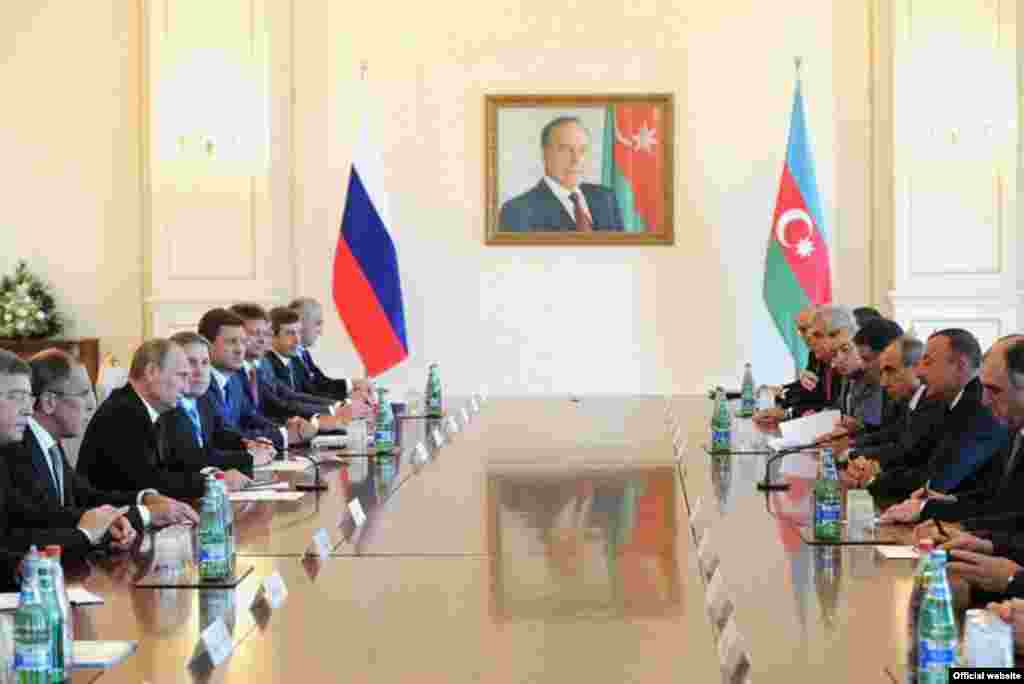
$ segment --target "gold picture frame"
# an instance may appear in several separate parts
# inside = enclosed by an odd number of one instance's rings
[[[573,95],[485,95],[485,243],[489,245],[674,245],[674,95],[660,94]]]

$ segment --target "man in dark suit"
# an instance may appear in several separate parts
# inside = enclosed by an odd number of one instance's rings
[[[507,201],[501,208],[499,230],[515,232],[560,231],[590,232],[595,231],[623,231],[624,221],[614,193],[611,189],[600,185],[580,182],[585,169],[585,161],[590,142],[590,135],[578,117],[560,116],[545,125],[541,133],[541,145],[546,175],[531,189]]]
[[[107,505],[83,512],[79,509],[48,507],[22,493],[10,483],[7,466],[0,468],[0,588],[7,590],[15,589],[15,578],[18,556],[32,545],[42,546],[56,544],[63,547],[65,555],[81,556],[105,541],[108,534],[115,546],[125,548],[135,541],[135,531],[124,516],[127,511]],[[10,351],[0,350],[0,459],[18,453],[32,414],[33,399],[30,367]]]
[[[190,378],[189,364],[183,349],[171,340],[157,338],[143,343],[133,357],[127,385],[114,391],[101,405],[86,429],[76,469],[98,488],[128,491],[151,488],[178,499],[196,499],[204,494],[206,476],[198,472],[182,470],[165,464],[157,424],[162,414],[174,409]],[[228,482],[229,488],[236,488],[243,482],[237,478]]]
[[[191,471],[206,472],[210,469],[222,469],[228,482],[237,481],[238,486],[244,486],[254,467],[269,463],[276,452],[273,446],[265,443],[246,440],[240,433],[226,425],[223,418],[214,405],[208,392],[211,381],[211,367],[209,353],[209,342],[199,334],[191,331],[182,331],[169,338],[182,347],[190,367],[190,379],[174,409],[163,414],[157,424],[164,447],[164,461],[170,467]]]
[[[884,467],[897,467],[906,463],[919,463],[927,460],[927,455],[934,445],[923,447],[918,442],[934,433],[935,426],[945,417],[940,403],[932,402],[940,411],[930,414],[923,399],[927,389],[914,370],[924,353],[924,344],[914,337],[901,336],[891,342],[882,352],[878,359],[881,383],[891,408],[883,425],[876,431],[857,434],[849,446],[861,455],[852,461],[846,474],[858,477],[863,485]],[[914,456],[923,452],[925,457],[921,462]]]
[[[903,498],[927,484],[931,490],[947,494],[970,491],[979,486],[993,457],[1008,441],[1008,432],[982,403],[981,386],[977,376],[981,360],[981,350],[975,337],[964,329],[945,329],[934,333],[928,340],[918,371],[928,388],[926,400],[941,403],[944,417],[935,430],[937,442],[924,465],[919,467],[907,466],[883,472],[885,496]],[[896,510],[889,519],[899,516]]]
[[[272,328],[267,312],[261,306],[254,304],[236,304],[229,309],[242,319],[246,333],[244,370],[249,378],[250,387],[255,389],[255,399],[261,411],[274,420],[285,421],[292,416],[300,416],[308,420],[316,418],[320,430],[333,430],[342,426],[333,418],[344,410],[344,403],[327,397],[296,391],[290,384],[279,381],[269,361],[264,358],[271,346]],[[286,308],[297,322],[298,315]]]
[[[131,507],[127,515],[134,529],[141,530],[151,525],[164,526],[186,522],[198,522],[198,514],[187,504],[161,495],[154,489],[139,491],[104,491],[93,487],[89,481],[74,471],[66,459],[60,440],[80,437],[96,407],[92,387],[84,367],[66,352],[58,349],[51,349],[39,353],[30,360],[33,393],[36,398],[34,413],[26,430],[20,454],[9,455],[6,463],[12,484],[24,494],[53,508],[90,508],[106,504]]]
[[[910,500],[886,512],[886,518],[903,522],[932,519],[955,521],[984,516],[996,516],[1020,511],[1024,519],[1024,505],[1020,497],[1024,482],[1024,459],[1021,453],[1022,440],[1021,431],[1024,426],[1024,386],[1018,388],[1014,383],[1018,376],[1024,379],[1024,336],[1012,335],[1001,339],[986,353],[981,372],[981,383],[984,389],[983,402],[992,412],[994,417],[1005,425],[1013,436],[993,458],[980,487],[973,491],[957,496],[936,495],[923,489],[914,492]]]
[[[292,301],[288,306],[300,316],[300,343],[296,355],[302,364],[300,368],[306,375],[309,386],[315,389],[315,394],[341,400],[360,398],[364,401],[372,404],[375,400],[373,384],[368,379],[350,378],[332,378],[326,375],[313,360],[310,350],[316,345],[323,332],[323,308],[317,300],[309,297],[301,297]]]
[[[254,390],[243,370],[245,357],[245,333],[243,321],[235,314],[222,307],[208,311],[200,320],[198,333],[210,341],[210,357],[213,377],[208,394],[228,426],[238,431],[248,439],[270,441],[278,450],[307,441],[317,434],[317,429],[307,420],[298,416],[290,417],[282,427],[260,411],[253,398]]]

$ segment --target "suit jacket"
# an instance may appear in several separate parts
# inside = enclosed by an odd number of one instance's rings
[[[787,390],[778,400],[778,404],[783,408],[791,410],[794,416],[799,416],[808,411],[818,411],[833,408],[838,408],[839,399],[843,391],[843,386],[844,379],[832,368],[818,362],[816,373],[820,379],[814,389],[809,391],[797,382],[790,385]]]
[[[131,506],[127,519],[138,532],[145,530],[137,505],[138,492],[120,491],[104,491],[96,488],[84,477],[73,470],[66,458],[62,459],[63,505],[56,489],[49,466],[49,458],[31,430],[27,430],[20,449],[11,449],[5,460],[12,486],[20,492],[45,507],[55,510],[66,508],[81,512],[104,505],[120,506]]]
[[[204,493],[205,477],[198,473],[170,469],[163,461],[163,448],[158,438],[158,432],[144,403],[130,384],[116,390],[102,403],[90,422],[82,442],[76,470],[98,488],[114,490],[135,490],[153,488],[168,496],[183,499],[200,498]]]
[[[223,418],[216,410],[208,393],[197,400],[196,405],[203,433],[203,446],[197,441],[190,418],[180,406],[160,416],[157,426],[163,448],[163,461],[168,468],[181,472],[198,472],[209,466],[224,470],[236,469],[251,475],[252,469],[252,457],[245,449],[240,434],[226,426]]]
[[[902,466],[883,472],[869,488],[873,495],[887,497],[905,497],[929,481],[933,490],[954,494],[979,488],[987,475],[987,466],[997,452],[1005,446],[1008,440],[1008,432],[981,403],[981,385],[975,378],[965,388],[961,399],[951,411],[944,403],[931,401],[927,410],[932,420],[928,434],[921,435],[913,450],[904,454],[904,462]],[[926,409],[919,405],[915,415]],[[929,445],[935,446],[925,453]]]
[[[1024,442],[1019,436],[1008,441],[992,459],[980,487],[974,491],[959,496],[955,502],[946,502],[935,500],[929,500],[921,510],[921,520],[936,519],[947,521],[960,521],[971,518],[991,516],[1002,516],[1019,512],[1024,514],[1024,504],[1020,494],[1024,489],[1024,443],[1020,444],[1013,464],[1008,462],[1018,439]]]
[[[8,467],[0,467],[0,551],[0,590],[16,590],[15,577],[19,556],[33,545],[40,547],[53,544],[62,546],[65,556],[79,558],[88,553],[93,547],[86,535],[76,528],[83,511],[69,508],[51,508],[11,485]],[[0,458],[17,458],[22,449],[21,444],[11,444],[0,449]]]
[[[844,379],[838,403],[840,409],[844,415],[857,418],[863,426],[879,427],[882,422],[883,400],[883,390],[879,384],[866,381],[864,373],[860,373],[856,376],[849,376]]]
[[[212,381],[205,397],[220,416],[226,426],[238,432],[242,437],[250,439],[264,438],[269,439],[277,449],[284,449],[284,439],[278,425],[261,413],[253,401],[248,379],[243,371],[240,370],[230,376],[225,388],[231,395],[229,402],[216,380]]]
[[[283,421],[293,416],[298,416],[308,419],[315,415],[329,413],[329,408],[333,400],[311,394],[296,391],[287,383],[281,381],[276,373],[274,365],[264,358],[257,369],[259,406],[261,411],[270,418]]]
[[[909,411],[909,400],[895,400],[883,388],[882,395],[881,421],[879,425],[873,425],[865,424],[864,429],[856,435],[855,440],[856,445],[880,444],[895,441],[898,437],[899,432],[902,428]]]
[[[500,229],[505,231],[528,232],[577,231],[575,221],[553,192],[545,180],[541,179],[533,188],[509,200],[502,206],[500,214]],[[594,231],[621,231],[625,228],[623,218],[613,191],[605,186],[584,183],[579,186],[591,215]]]
[[[308,349],[300,347],[300,354],[295,365],[296,369],[306,374],[307,385],[313,389],[313,394],[323,396],[342,401],[348,397],[349,391],[348,383],[343,379],[329,378],[315,363]]]

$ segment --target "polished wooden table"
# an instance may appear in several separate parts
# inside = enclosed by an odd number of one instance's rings
[[[700,553],[715,548],[737,627],[749,652],[749,675],[756,682],[830,681],[885,682],[884,668],[900,660],[910,563],[877,561],[871,548],[822,551],[803,545],[793,523],[808,510],[799,486],[767,503],[754,489],[765,463],[757,457],[714,461],[702,452],[711,403],[698,398],[612,397],[596,398],[492,399],[441,448],[414,449],[438,424],[423,420],[403,421],[400,454],[386,457],[351,457],[321,468],[330,490],[292,503],[236,505],[239,563],[253,565],[254,572],[234,590],[135,589],[138,577],[192,559],[195,531],[176,527],[147,534],[134,554],[95,560],[82,576],[83,585],[107,599],[103,606],[76,608],[78,639],[137,639],[139,652],[101,676],[100,682],[249,682],[306,681],[399,682],[714,682],[722,680],[717,646],[719,627],[709,620]],[[201,657],[200,632],[219,618],[226,624],[234,645],[230,658],[214,668]],[[289,597],[276,609],[253,603],[263,579],[276,572],[285,580]],[[323,527],[329,533],[331,553],[325,561],[304,556],[314,533]],[[690,522],[694,512],[706,518],[699,548]],[[356,527],[349,510],[358,499],[367,522]],[[675,425],[679,425],[684,448],[674,446]],[[464,401],[451,402],[459,416]]]

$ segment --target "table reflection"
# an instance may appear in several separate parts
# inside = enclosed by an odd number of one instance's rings
[[[494,574],[492,608],[500,619],[511,619],[558,616],[573,617],[627,614],[653,616],[678,614],[680,607],[676,543],[675,468],[665,466],[631,470],[488,473],[489,539],[493,557],[492,570]]]

